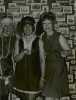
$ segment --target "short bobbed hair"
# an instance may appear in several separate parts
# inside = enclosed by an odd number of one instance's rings
[[[47,19],[52,21],[53,23],[57,20],[56,19],[55,15],[51,12],[45,12],[41,14],[40,17],[41,22],[42,22]]]
[[[34,27],[35,22],[34,18],[30,16],[25,16],[27,17],[23,17],[19,23],[17,25],[17,32],[20,34],[24,32],[24,27],[27,23],[28,24],[32,26],[32,31],[36,30],[35,29],[35,25]]]
[[[51,21],[52,23],[53,30],[54,30],[54,26],[56,21],[56,19],[55,15],[51,12],[45,12],[41,14],[40,17],[40,18],[36,26],[36,34],[38,35],[42,35],[40,34],[44,32],[43,25],[44,24],[42,24],[44,20],[48,20],[47,19]]]

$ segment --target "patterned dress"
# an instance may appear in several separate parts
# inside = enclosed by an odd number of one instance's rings
[[[23,58],[18,62],[16,64],[15,75],[15,79],[14,86],[17,87],[15,88],[20,90],[23,91],[23,93],[26,91],[36,91],[40,90],[39,85],[39,83],[41,75],[40,61],[39,50],[39,39],[37,38],[35,38],[32,43],[32,45],[31,54],[25,54]],[[24,44],[21,38],[19,41],[19,53],[24,50],[24,45],[23,47]]]
[[[59,38],[60,34],[56,32],[56,33],[49,37],[48,38],[46,34],[42,37],[44,45],[44,47],[46,58],[45,65],[46,63],[45,70],[45,78],[44,76],[45,80],[45,84],[44,87],[42,95],[43,94],[44,96],[55,97],[60,97],[68,95],[69,88],[68,87],[67,72],[67,68],[65,60],[61,55],[62,48],[61,47],[59,42]]]
[[[8,36],[0,37],[0,59],[1,57],[0,62],[0,66],[1,64],[0,69],[0,95],[4,95],[8,94],[10,86],[8,85],[10,85],[9,83],[6,87],[5,82],[5,80],[1,78],[4,77],[9,77],[13,75],[13,65],[12,56],[14,48],[15,39],[15,35],[10,35],[12,36]],[[11,81],[12,76],[10,79]]]

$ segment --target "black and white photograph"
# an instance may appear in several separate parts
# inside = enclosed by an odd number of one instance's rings
[[[58,3],[52,3],[52,10],[55,14],[59,14],[60,12],[60,14],[64,12],[63,11],[62,6]]]
[[[5,13],[5,6],[0,6],[0,13]]]
[[[32,11],[32,16],[36,19],[38,19],[40,16],[40,11],[34,11],[33,13]]]
[[[32,5],[30,4],[34,1],[32,0],[26,0],[26,4],[28,5]]]
[[[8,3],[8,8],[13,8],[17,6],[17,4],[15,3]]]
[[[65,15],[63,14],[57,14],[56,17],[57,22],[65,22],[66,20]]]
[[[12,0],[13,3],[21,3],[21,4],[26,2],[24,1],[26,0]]]
[[[63,6],[63,13],[66,14],[72,14],[73,13],[73,9],[72,6]]]
[[[0,4],[4,4],[4,0],[0,0]]]
[[[29,10],[29,6],[20,6],[20,14],[29,14],[30,13]]]
[[[40,11],[41,9],[41,3],[32,3],[31,6],[31,10],[34,11]]]
[[[56,2],[52,3],[52,8],[56,8],[62,5],[59,4],[61,3],[57,3]]]
[[[0,0],[0,100],[76,100],[76,1],[74,0]]]
[[[70,74],[68,75],[69,83],[73,83],[74,79],[73,81],[73,74]]]
[[[32,0],[33,3],[41,3],[41,0]]]
[[[56,2],[63,4],[70,4],[68,3],[74,0],[72,0],[56,0]]]
[[[8,8],[7,11],[8,14],[14,14],[12,15],[16,14],[19,14],[20,12],[20,8],[19,7],[15,7],[13,8]]]
[[[22,16],[21,14],[17,13],[13,15],[13,22],[15,23],[15,27],[17,23],[21,20]]]
[[[49,7],[47,6],[42,6],[42,12],[48,12],[49,11]]]
[[[48,0],[41,0],[41,4],[47,4]]]
[[[74,25],[75,21],[74,15],[67,15],[67,24],[70,25]]]
[[[62,34],[67,34],[65,35],[69,34],[69,28],[67,27],[60,27],[59,30]]]
[[[62,97],[61,100],[70,100],[70,98],[68,97]]]

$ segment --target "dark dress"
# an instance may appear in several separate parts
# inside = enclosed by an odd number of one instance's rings
[[[32,48],[30,56],[29,54],[25,54],[25,55],[18,63],[17,61],[15,72],[15,81],[14,86],[18,89],[26,91],[36,91],[40,90],[39,85],[40,78],[41,74],[40,62],[39,49],[39,40],[37,37],[32,43]],[[22,44],[23,44],[21,40],[19,42],[19,52],[23,51],[22,50],[20,50],[24,48]]]
[[[8,36],[0,37],[0,58],[1,56],[0,63],[2,71],[2,75],[0,72],[0,77],[4,76],[2,77],[8,77],[13,75],[13,67],[12,54],[14,49],[15,37],[14,35],[10,35],[12,36]],[[0,96],[1,100],[7,100],[8,98],[9,89],[11,88],[10,85],[11,87],[11,83],[7,85],[5,85],[5,80],[1,78],[0,79]],[[12,79],[12,77],[10,77],[10,82]]]
[[[64,58],[62,58],[61,53],[62,49],[59,42],[59,38],[60,34],[56,32],[56,33],[49,37],[46,36],[46,34],[42,37],[44,45],[44,47],[46,58],[45,65],[46,63],[45,70],[45,78],[44,76],[45,80],[45,84],[44,86],[43,93],[41,93],[45,96],[52,97],[60,97],[68,95],[69,88],[68,87],[67,73],[67,69],[66,62]]]
[[[13,71],[13,64],[12,59],[11,59],[13,54],[15,42],[16,37],[14,35],[12,36],[8,36],[4,37],[6,36],[2,37],[4,38],[0,37],[0,57],[2,58],[1,61],[0,61],[3,74],[3,76],[7,76],[6,77],[10,75],[12,75]],[[3,43],[2,44],[2,42],[3,42]],[[2,45],[3,45],[3,46],[2,47]]]

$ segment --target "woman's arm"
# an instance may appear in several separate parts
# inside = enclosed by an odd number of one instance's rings
[[[45,79],[44,78],[45,68],[45,53],[44,52],[43,43],[41,39],[39,41],[39,45],[40,57],[41,69],[41,80]]]
[[[19,62],[24,56],[25,52],[24,51],[14,57],[15,62]]]
[[[67,56],[71,54],[71,51],[69,46],[65,38],[63,37],[65,36],[60,35],[59,40],[59,42],[63,50],[62,55],[63,57]]]
[[[23,52],[19,53],[19,40],[20,38],[17,37],[14,50],[14,61],[17,62],[21,60],[23,58],[25,51],[21,51]]]

